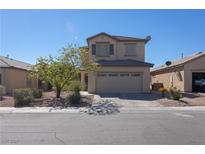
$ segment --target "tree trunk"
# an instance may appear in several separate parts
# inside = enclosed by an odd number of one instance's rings
[[[56,98],[60,98],[61,90],[61,88],[56,88]]]

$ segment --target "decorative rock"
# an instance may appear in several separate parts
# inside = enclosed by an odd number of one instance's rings
[[[98,100],[98,102],[92,104],[92,105],[88,111],[87,112],[88,114],[95,115],[100,115],[113,114],[119,112],[120,112],[119,109],[118,105],[117,104],[112,102],[113,101],[106,99],[107,100],[100,99],[102,100]]]

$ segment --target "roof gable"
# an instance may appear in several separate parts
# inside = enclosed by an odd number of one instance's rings
[[[205,56],[205,52],[199,52],[197,53],[196,53],[190,56],[187,56],[179,60],[172,61],[171,64],[172,65],[166,66],[168,65],[164,64],[158,67],[151,70],[151,72],[155,72],[169,69],[171,68],[185,65],[187,63],[197,59],[203,56]]]
[[[27,63],[12,59],[2,56],[0,56],[0,67],[11,67],[27,70],[31,70],[31,66],[33,65]]]
[[[114,38],[110,35],[104,32],[100,32],[102,33],[99,33],[90,37],[87,38],[87,42],[88,41],[99,36],[104,35],[111,38],[116,40],[116,38]]]
[[[89,40],[99,36],[102,35],[104,35],[118,41],[133,41],[138,42],[139,41],[147,43],[147,42],[151,40],[151,36],[147,36],[145,39],[141,38],[129,37],[125,36],[121,36],[111,35],[104,32],[100,32],[102,33],[99,33],[93,36],[87,38],[87,41],[89,41]]]

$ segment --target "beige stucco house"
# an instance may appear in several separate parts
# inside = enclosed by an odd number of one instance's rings
[[[189,92],[205,92],[205,53],[203,52],[199,52],[189,56],[185,57],[179,60],[174,61],[170,62],[152,70],[151,71],[152,80],[152,84],[158,83],[162,83],[164,87],[168,88],[172,86],[176,87],[182,91]]]
[[[81,82],[83,87],[87,84],[88,88],[88,92],[93,93],[133,93],[150,92],[150,84],[151,80],[150,73],[150,68],[154,65],[145,62],[145,47],[146,43],[150,41],[151,37],[149,36],[143,39],[131,37],[121,36],[116,36],[110,35],[106,33],[100,33],[90,37],[87,40],[89,51],[89,58],[97,63],[101,68],[96,72],[87,72],[81,71]]]
[[[6,86],[5,87],[5,92],[8,93],[12,93],[13,88],[14,89],[21,88],[38,88],[38,81],[36,80],[32,80],[29,78],[28,77],[29,71],[31,70],[31,66],[30,64],[19,61],[12,59],[6,57],[0,56],[0,85]]]

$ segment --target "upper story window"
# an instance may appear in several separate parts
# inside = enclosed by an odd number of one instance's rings
[[[96,55],[100,57],[106,57],[114,54],[114,45],[109,43],[110,42],[97,42],[96,44],[92,44],[92,55]]]
[[[108,56],[109,56],[109,43],[106,43],[100,42],[96,44],[96,55],[99,56],[103,56],[101,57]]]
[[[136,56],[136,44],[132,43],[126,43],[125,46],[125,55],[128,56]]]

